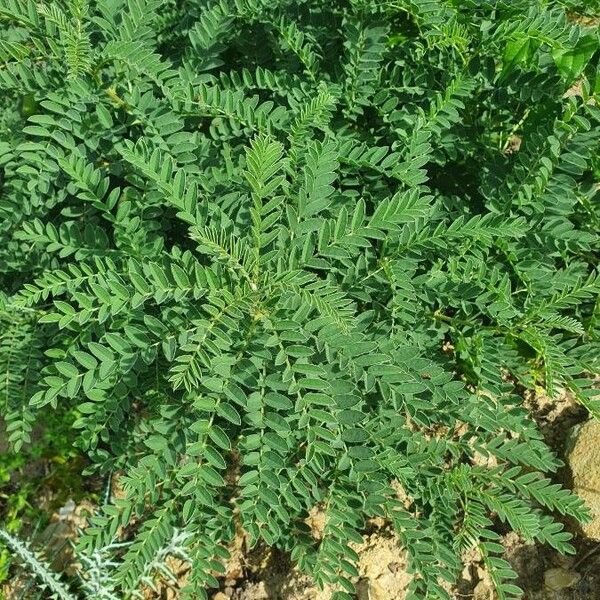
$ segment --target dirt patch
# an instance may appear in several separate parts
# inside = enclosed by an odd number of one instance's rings
[[[566,444],[572,428],[586,420],[588,416],[586,409],[579,403],[569,391],[561,390],[553,397],[548,396],[542,389],[536,393],[528,392],[524,393],[524,405],[535,420],[547,444],[560,456],[564,458]]]
[[[265,561],[253,561],[258,568],[254,570],[250,566],[245,575],[245,580],[237,582],[224,582],[235,585],[225,585],[223,590],[213,595],[213,600],[329,600],[336,589],[328,585],[322,590],[315,586],[311,578],[291,565],[286,555],[275,550],[263,550]],[[385,528],[367,536],[363,544],[351,544],[360,556],[358,566],[359,576],[354,579],[358,600],[403,600],[412,577],[406,573],[406,557],[395,534]]]
[[[600,23],[600,17],[596,16],[588,15],[581,14],[573,11],[567,11],[567,18],[571,21],[577,23],[582,26],[587,27],[597,27]]]

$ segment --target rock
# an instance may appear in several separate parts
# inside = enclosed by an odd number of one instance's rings
[[[581,577],[577,572],[568,570],[561,568],[554,568],[546,571],[544,575],[544,586],[550,591],[556,592],[573,586],[580,581]]]
[[[218,592],[212,596],[212,600],[230,600],[230,597],[225,594],[222,592]]]
[[[593,539],[600,540],[600,421],[591,420],[575,428],[571,436],[567,457],[573,480],[573,489],[584,501],[590,510],[592,517],[592,521],[581,526],[586,536]]]

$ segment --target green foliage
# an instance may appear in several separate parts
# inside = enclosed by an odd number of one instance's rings
[[[41,556],[32,549],[28,543],[12,535],[0,527],[0,540],[13,552],[16,557],[26,565],[40,583],[40,589],[45,591],[47,597],[53,600],[74,600],[75,596],[71,595],[67,587],[62,583],[57,575],[51,571],[48,565]]]
[[[513,571],[502,558],[494,526],[500,520],[523,536],[571,553],[570,537],[551,514],[586,520],[583,502],[545,477],[561,466],[523,406],[522,387],[570,390],[592,415],[600,416],[600,402],[592,388],[599,355],[598,202],[598,31],[573,15],[574,3],[529,1],[286,1],[229,0],[182,3],[141,0],[56,1],[0,0],[0,390],[7,436],[15,450],[29,446],[34,425],[51,414],[75,414],[76,446],[90,458],[87,473],[123,471],[124,498],[106,502],[81,539],[91,573],[102,573],[108,547],[117,559],[104,596],[128,597],[155,576],[166,554],[177,552],[192,566],[185,597],[206,598],[238,527],[251,542],[282,547],[320,583],[340,585],[340,599],[353,594],[355,551],[367,518],[378,515],[392,521],[415,573],[409,598],[449,598],[442,584],[460,575],[462,552],[477,545],[502,599],[518,597]],[[326,522],[322,540],[314,540],[303,521],[316,505],[324,507]],[[397,500],[395,481],[406,491],[407,503]],[[479,457],[493,457],[494,468],[481,467]],[[127,545],[114,545],[124,531]]]

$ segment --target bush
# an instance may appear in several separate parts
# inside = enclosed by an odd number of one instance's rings
[[[463,551],[477,545],[502,599],[519,595],[495,532],[498,520],[523,536],[571,553],[570,536],[552,515],[588,519],[582,501],[546,477],[561,466],[523,404],[524,388],[569,389],[591,414],[600,415],[592,384],[599,354],[597,251],[599,117],[598,34],[574,5],[528,0],[277,0],[130,0],[0,1],[1,36],[0,361],[6,430],[15,449],[31,442],[31,429],[50,412],[76,412],[77,447],[89,457],[88,474],[122,472],[123,498],[113,499],[94,517],[80,544],[89,553],[113,546],[126,532],[131,542],[120,554],[115,579],[123,597],[136,591],[154,560],[178,536],[192,567],[185,597],[205,599],[238,528],[250,542],[281,547],[319,582],[340,585],[339,598],[351,598],[356,543],[369,517],[383,517],[393,524],[415,574],[409,598],[450,598],[445,586],[461,573]],[[304,520],[316,505],[327,516],[322,540],[314,540]]]

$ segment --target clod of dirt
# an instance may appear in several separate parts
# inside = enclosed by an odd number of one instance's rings
[[[567,454],[567,458],[573,481],[573,489],[584,501],[591,511],[592,522],[582,525],[582,530],[586,536],[593,539],[600,540],[600,422],[596,420],[591,420],[573,430]]]
[[[359,600],[384,600],[390,598],[401,600],[405,595],[412,578],[405,570],[406,564],[404,552],[400,548],[397,540],[394,536],[384,537],[380,534],[374,534],[367,539],[365,544],[357,550],[360,557],[358,567],[361,577],[360,584],[357,588]]]
[[[549,590],[555,592],[572,587],[580,581],[581,577],[579,573],[561,568],[553,568],[545,572],[544,577],[544,585]]]
[[[327,520],[326,515],[321,506],[314,506],[309,512],[308,517],[305,522],[309,526],[311,531],[311,535],[317,540],[322,539]]]

